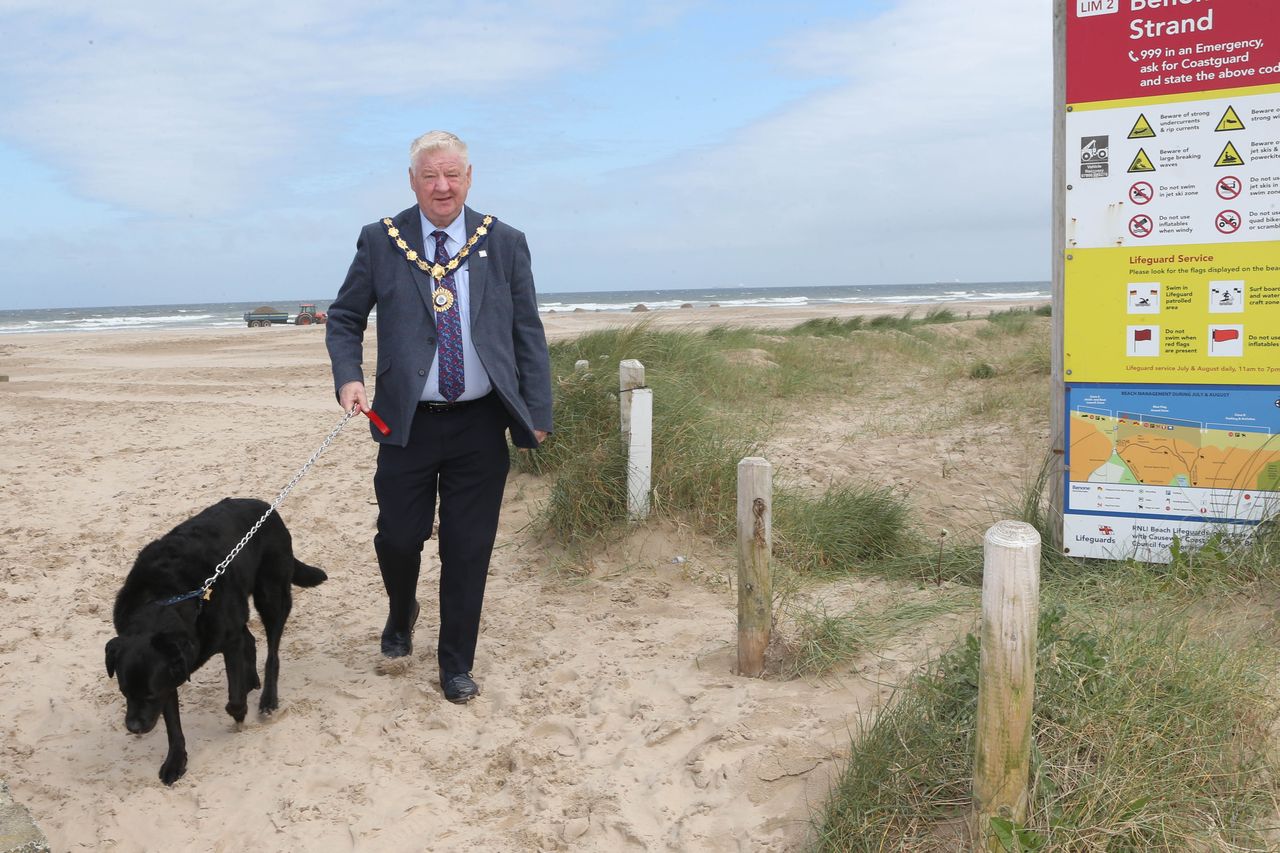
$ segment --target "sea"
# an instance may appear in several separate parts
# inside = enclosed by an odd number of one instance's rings
[[[952,283],[795,287],[685,289],[548,293],[538,295],[541,313],[585,311],[628,312],[641,304],[651,310],[682,307],[762,307],[780,310],[834,304],[857,304],[897,306],[943,301],[964,303],[994,300],[1026,301],[1029,307],[1050,301],[1050,282]],[[299,302],[314,302],[319,310],[327,310],[328,299],[276,299],[251,302],[169,304],[159,305],[0,310],[0,335],[57,332],[109,332],[115,330],[174,330],[245,326],[244,314],[266,305],[296,315]]]

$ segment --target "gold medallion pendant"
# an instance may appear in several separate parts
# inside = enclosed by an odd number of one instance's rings
[[[454,293],[443,287],[434,289],[432,298],[435,310],[439,313],[445,312],[453,307],[455,300]]]

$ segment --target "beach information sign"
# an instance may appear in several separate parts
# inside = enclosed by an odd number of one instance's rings
[[[1239,537],[1280,509],[1280,3],[1270,0],[1065,0],[1065,172],[1062,286],[1062,376],[1066,392],[1063,550],[1072,556],[1167,561],[1175,538],[1190,549],[1214,536]]]

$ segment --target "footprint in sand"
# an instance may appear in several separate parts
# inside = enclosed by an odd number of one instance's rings
[[[580,757],[581,752],[579,738],[575,728],[568,722],[549,717],[540,722],[529,730],[529,738],[541,742],[539,744],[563,757],[572,758]]]

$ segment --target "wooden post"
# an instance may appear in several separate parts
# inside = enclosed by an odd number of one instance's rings
[[[580,359],[575,361],[575,365],[574,367],[575,373],[579,373],[586,372],[590,366],[590,361],[586,359]]]
[[[629,359],[619,362],[619,393],[621,433],[625,443],[631,430],[632,406],[632,393],[634,389],[645,387],[645,369],[642,363],[634,359]]]
[[[747,677],[758,677],[763,673],[765,652],[770,640],[771,622],[771,556],[772,466],[766,459],[748,456],[738,464],[737,497],[738,555],[738,674]]]
[[[629,521],[638,521],[646,519],[650,511],[652,455],[652,413],[653,405],[652,390],[647,388],[637,388],[631,391],[631,428],[627,439],[628,449],[627,482],[627,508]]]
[[[1040,536],[1030,524],[1002,520],[987,531],[984,541],[984,565],[980,659],[971,829],[977,850],[1001,850],[1001,844],[990,831],[990,818],[998,817],[1022,824],[1027,814],[1039,601]]]

